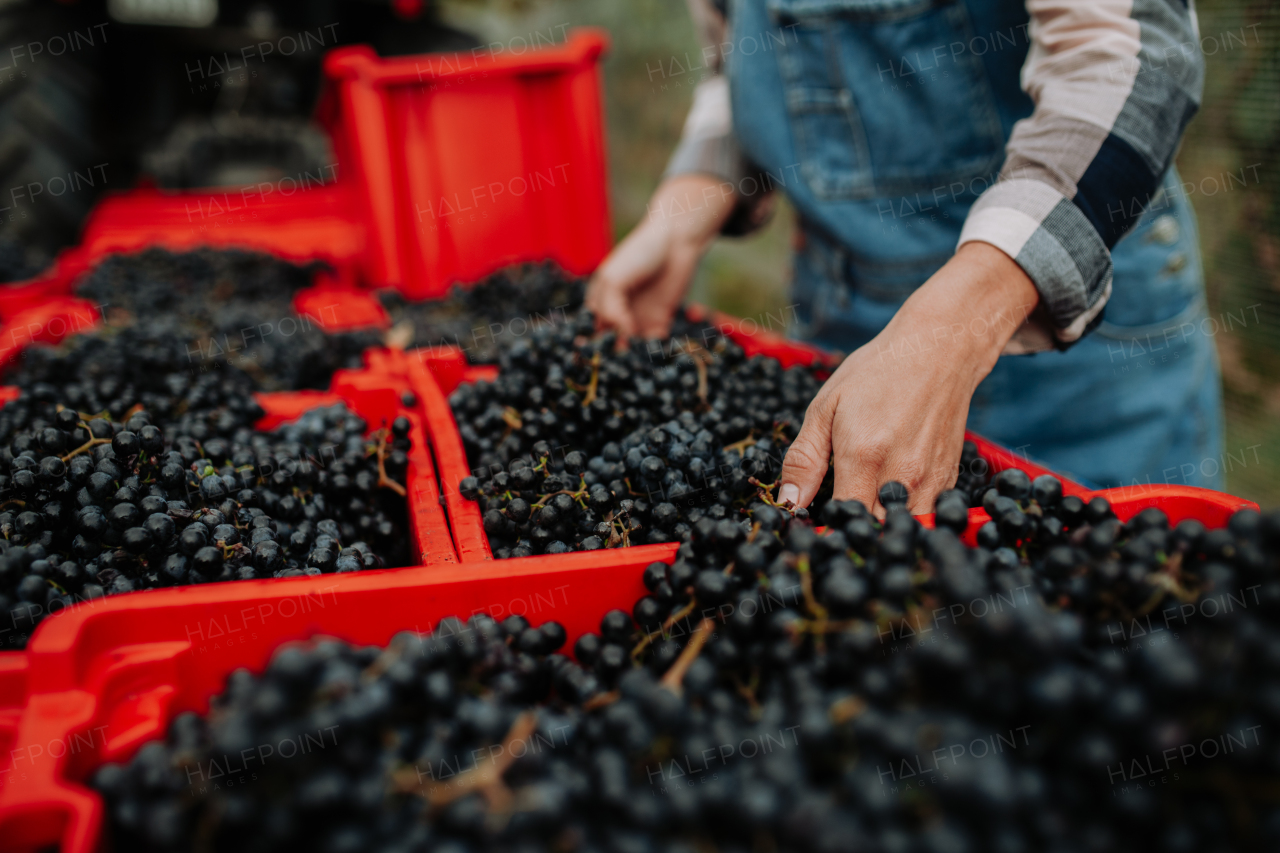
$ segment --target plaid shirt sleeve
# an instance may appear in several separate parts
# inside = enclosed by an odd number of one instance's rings
[[[693,101],[687,116],[680,141],[668,164],[664,177],[693,173],[703,173],[731,181],[738,177],[742,169],[741,158],[732,129],[732,118],[727,78],[722,73],[724,60],[720,51],[728,30],[727,19],[711,0],[687,0],[687,6],[701,45],[702,79],[695,87]]]
[[[1020,353],[1067,347],[1099,323],[1113,283],[1110,250],[1136,223],[1171,164],[1183,131],[1198,107],[1203,83],[1203,65],[1194,13],[1187,0],[1029,0],[1032,46],[1022,73],[1022,85],[1035,102],[1034,114],[1016,124],[1006,147],[1007,158],[998,181],[978,199],[964,223],[959,245],[976,240],[992,244],[1013,258],[1033,280],[1039,292],[1047,324],[1027,323],[1005,352]]]

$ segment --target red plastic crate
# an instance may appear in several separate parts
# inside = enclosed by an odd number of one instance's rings
[[[367,247],[365,223],[354,214],[356,191],[346,180],[287,191],[273,184],[179,192],[141,189],[106,196],[94,209],[84,227],[82,240],[69,259],[87,269],[109,254],[136,252],[156,245],[182,252],[205,246],[257,250],[296,262],[323,260],[341,268],[354,264]]]
[[[335,371],[329,391],[307,391],[262,393],[254,395],[266,413],[255,425],[260,430],[271,430],[315,408],[343,402],[375,428],[402,414],[412,423],[409,478],[410,521],[414,524],[421,565],[456,562],[446,519],[438,498],[439,489],[421,413],[402,404],[400,396],[411,388],[404,379],[399,356],[395,351],[375,349],[365,353],[366,368]],[[19,397],[20,391],[13,386],[0,386],[0,404]]]
[[[463,353],[453,346],[417,350],[407,355],[410,382],[422,403],[428,432],[435,454],[458,555],[462,562],[494,560],[484,529],[480,504],[462,497],[459,490],[460,481],[471,474],[460,434],[447,398],[461,383],[494,379],[496,367],[468,365]],[[748,327],[745,321],[695,306],[688,313],[695,318],[706,318],[737,343],[750,355],[766,355],[776,358],[786,367],[797,365],[835,365],[835,356],[799,342],[788,340],[758,326]],[[1017,467],[1034,477],[1052,473],[1062,481],[1064,493],[1087,497],[1093,494],[1085,487],[979,436],[966,434],[978,447],[979,454],[994,472]],[[645,545],[623,550],[640,550],[651,559],[672,559],[678,544],[666,543],[659,545]],[[597,552],[601,559],[609,560],[618,549]],[[922,517],[926,524],[932,524],[932,515]],[[982,512],[981,521],[989,520]]]
[[[16,740],[27,693],[28,660],[25,652],[0,653],[0,756],[9,756]],[[0,788],[6,783],[6,760],[0,757]]]
[[[268,414],[257,424],[260,429],[270,429],[317,406],[339,401],[345,402],[373,428],[390,423],[399,415],[407,417],[411,423],[409,461],[406,488],[409,520],[419,567],[433,567],[457,562],[445,510],[439,499],[440,490],[422,415],[418,407],[408,408],[402,404],[402,395],[411,388],[399,377],[397,353],[386,350],[372,350],[365,353],[366,368],[359,370],[342,370],[335,373],[328,395],[311,392],[286,392],[256,395]]]
[[[337,53],[325,64],[330,84],[322,110],[343,166],[340,183],[287,197],[237,198],[222,191],[170,194],[147,190],[110,197],[94,210],[82,246],[63,255],[50,273],[24,285],[0,289],[0,356],[11,355],[29,339],[54,340],[96,320],[93,307],[71,296],[74,281],[107,254],[157,245],[179,250],[205,245],[257,249],[294,260],[327,259],[337,273],[305,293],[300,311],[318,316],[331,303],[338,318],[378,325],[386,315],[356,284],[394,284],[412,298],[441,294],[454,280],[474,280],[509,262],[551,257],[573,272],[587,273],[607,254],[610,239],[597,63],[606,42],[598,33],[577,33],[566,45],[513,57],[441,56],[380,60],[357,48]],[[628,608],[644,592],[639,573],[654,559],[672,559],[675,546],[661,545],[476,564],[491,558],[477,505],[456,492],[467,463],[445,395],[459,383],[486,374],[453,351],[370,352],[370,370],[336,374],[331,392],[263,396],[266,427],[342,398],[375,425],[397,412],[400,389],[413,388],[422,403],[412,431],[410,516],[424,567],[344,575],[244,582],[141,592],[77,606],[41,625],[25,652],[0,655],[0,850],[32,850],[54,843],[77,853],[98,847],[101,803],[79,783],[102,761],[126,758],[181,710],[202,710],[237,666],[262,667],[278,642],[326,633],[357,643],[384,643],[399,629],[426,629],[447,614],[523,612],[536,624],[553,618],[566,626],[570,643],[614,606]],[[1121,519],[1151,505],[1163,507],[1173,522],[1192,516],[1216,527],[1248,502],[1202,489],[1143,487],[1106,492]],[[441,220],[441,198],[460,209],[476,187],[531,174],[570,178],[532,193],[485,193],[487,219]],[[719,317],[749,353],[765,352],[790,365],[822,357],[812,349]],[[993,470],[1017,466],[1034,475],[1045,470],[976,437]],[[1088,495],[1082,486],[1063,480],[1067,492]],[[439,463],[443,489],[430,462],[432,449]]]
[[[312,391],[269,393],[256,395],[266,414],[256,425],[259,429],[270,430],[315,408],[344,402],[374,429],[400,415],[408,417],[412,425],[410,435],[412,442],[406,486],[408,507],[409,533],[414,539],[415,569],[407,569],[421,575],[421,569],[457,563],[447,518],[439,500],[439,488],[420,412],[401,405],[401,394],[409,389],[408,384],[398,377],[399,370],[387,370],[395,361],[376,349],[365,356],[370,366],[361,370],[345,370],[335,373],[329,392]],[[5,737],[7,699],[13,695],[12,680],[24,671],[17,661],[25,659],[25,651],[0,652],[0,747]],[[0,402],[16,398],[18,388],[0,386]]]
[[[324,634],[358,644],[384,644],[400,630],[427,631],[445,616],[489,612],[499,618],[518,612],[536,625],[554,619],[566,627],[569,646],[584,632],[596,630],[601,616],[612,608],[628,609],[646,592],[640,578],[657,545],[616,550],[606,565],[591,552],[437,568],[426,583],[410,571],[386,571],[268,581],[250,581],[132,594],[77,607],[40,627],[22,660],[0,662],[0,739],[9,743],[0,776],[0,851],[31,851],[57,843],[65,853],[87,853],[101,846],[102,805],[82,783],[103,761],[126,761],[143,742],[163,735],[169,721],[182,711],[204,712],[230,672],[241,666],[260,672],[279,643]],[[1149,505],[1162,506],[1173,521],[1193,516],[1217,527],[1246,502],[1206,490],[1152,487],[1127,496],[1113,493],[1114,507],[1123,520]]]
[[[100,321],[100,307],[87,300],[74,295],[75,287],[94,264],[81,263],[82,255],[65,253],[53,267],[39,278],[26,282],[0,286],[0,365],[9,363],[32,343],[57,344],[68,335],[96,329]],[[389,317],[379,301],[369,292],[354,287],[349,278],[350,268],[339,270],[317,271],[313,286],[296,291],[293,303],[295,312],[317,326],[332,333],[364,328],[387,328]],[[95,257],[95,265],[110,252]]]
[[[465,473],[465,458],[442,389],[494,370],[468,367],[460,352],[446,349],[406,353],[384,350],[371,355],[371,367],[412,387],[420,398],[429,433],[442,432],[433,446],[442,471],[453,469],[445,494],[462,565],[442,566],[425,575],[409,570],[214,585],[140,593],[80,606],[39,627],[26,652],[0,663],[0,739],[10,743],[10,777],[20,768],[27,775],[7,785],[0,773],[0,850],[29,850],[60,842],[64,851],[91,851],[100,844],[101,802],[80,783],[104,760],[125,760],[145,741],[162,735],[171,717],[185,710],[204,711],[233,668],[261,669],[278,643],[324,633],[355,643],[385,643],[399,630],[427,630],[446,615],[521,613],[537,624],[553,619],[566,626],[569,645],[613,607],[628,609],[645,592],[639,576],[653,559],[673,560],[675,546],[659,545],[474,564],[487,558],[488,550],[476,505],[459,497],[455,484]],[[1173,487],[1144,487],[1103,491],[1122,520],[1151,505],[1163,508],[1173,523],[1192,516],[1212,527],[1223,525],[1234,511],[1254,504],[1208,490]],[[1015,465],[1038,475],[1043,469],[978,438],[982,453],[997,471]],[[281,420],[330,398],[289,396],[290,410],[272,409]],[[978,509],[971,511],[970,541],[986,514]],[[433,481],[423,485],[427,502],[440,499]],[[789,357],[806,358],[805,347],[790,343]],[[455,505],[472,512],[474,525],[456,513]],[[1087,496],[1089,492],[1066,480],[1068,490]],[[383,394],[381,406],[395,405]],[[759,338],[746,345],[767,346]]]
[[[396,287],[412,300],[442,295],[453,281],[475,281],[509,263],[550,258],[571,272],[586,273],[596,267],[612,246],[598,62],[607,45],[607,35],[596,30],[575,30],[563,44],[518,54],[476,51],[381,59],[365,46],[336,49],[325,57],[326,87],[318,114],[330,130],[345,181],[354,189],[360,218],[367,223],[368,246],[363,271],[369,285]]]
[[[159,246],[177,252],[207,247],[260,251],[294,262],[324,261],[334,268],[294,302],[299,313],[329,317],[321,325],[333,331],[388,324],[386,312],[366,287],[395,286],[414,299],[442,296],[453,282],[478,280],[509,263],[550,258],[571,272],[584,274],[595,268],[612,246],[598,64],[608,38],[600,31],[578,30],[564,44],[516,55],[438,54],[380,59],[366,47],[339,48],[325,58],[327,85],[320,109],[341,164],[336,182],[320,185],[325,173],[235,188],[174,192],[146,188],[108,195],[91,211],[79,245],[61,253],[51,268],[30,281],[0,286],[0,364],[34,341],[55,343],[69,332],[91,327],[98,320],[96,307],[73,296],[74,284],[105,257]]]
[[[299,312],[318,317],[330,306],[322,325],[333,331],[388,324],[380,302],[361,288],[395,286],[414,299],[443,295],[454,281],[476,281],[510,263],[551,258],[573,273],[588,273],[603,259],[612,245],[598,64],[608,37],[596,30],[578,30],[564,44],[516,55],[436,54],[380,59],[367,47],[339,48],[325,57],[326,87],[318,115],[329,129],[340,166],[331,184],[325,171],[242,187],[175,192],[145,188],[109,194],[90,213],[79,245],[61,253],[51,268],[30,281],[0,286],[0,364],[33,341],[52,342],[97,322],[97,307],[73,297],[74,284],[105,257],[159,246],[177,252],[206,247],[260,251],[294,262],[322,260],[334,268],[294,302]]]
[[[330,264],[334,271],[317,279],[317,286],[329,289],[354,290],[356,271],[367,245],[364,223],[354,216],[353,191],[347,184],[340,183],[287,192],[267,184],[228,189],[176,192],[141,189],[109,194],[95,206],[85,224],[80,244],[60,253],[51,267],[31,280],[0,286],[0,319],[5,329],[0,352],[19,348],[33,336],[29,330],[8,334],[10,327],[23,328],[21,313],[37,309],[66,312],[93,307],[82,300],[61,303],[59,297],[71,297],[79,279],[108,256],[159,247],[179,253],[205,247],[263,252],[296,263],[318,260]],[[386,317],[379,304],[365,294],[358,294],[368,305],[344,304],[334,328],[352,328],[362,325],[385,325]],[[32,317],[29,322],[42,326],[41,317]]]
[[[447,615],[468,616],[474,612],[523,613],[536,625],[552,618],[565,626],[571,643],[584,632],[597,629],[600,616],[613,606],[626,606],[645,593],[640,574],[647,562],[634,548],[627,562],[600,568],[585,553],[525,561],[520,565],[458,566],[435,569],[428,584],[406,571],[380,571],[272,581],[248,581],[127,595],[73,609],[40,627],[25,656],[30,663],[22,689],[25,713],[7,718],[0,704],[0,727],[9,718],[9,746],[0,761],[0,851],[28,851],[59,843],[65,853],[87,853],[98,848],[102,810],[99,798],[80,784],[103,761],[127,759],[143,742],[162,735],[171,717],[185,710],[204,711],[231,671],[242,666],[260,670],[280,643],[324,633],[357,644],[385,644],[399,630],[426,630]],[[5,671],[0,664],[0,691],[5,689]]]

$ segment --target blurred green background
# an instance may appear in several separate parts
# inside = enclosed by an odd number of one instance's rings
[[[1177,161],[1184,180],[1195,184],[1190,196],[1199,218],[1211,316],[1245,316],[1216,335],[1224,376],[1227,424],[1225,469],[1228,490],[1268,506],[1280,506],[1280,3],[1237,0],[1200,0],[1197,5],[1207,70],[1204,105],[1190,127]],[[591,25],[607,28],[614,40],[605,68],[614,227],[620,238],[644,215],[647,201],[678,138],[700,71],[665,75],[656,69],[674,58],[697,57],[699,47],[684,0],[444,0],[444,19],[487,40],[502,40],[561,27]],[[783,203],[767,228],[746,238],[721,240],[710,252],[695,283],[692,298],[743,317],[786,306],[794,216]]]

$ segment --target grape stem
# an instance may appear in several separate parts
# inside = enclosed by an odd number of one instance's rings
[[[797,506],[792,501],[778,502],[773,498],[773,492],[778,486],[779,482],[769,483],[761,483],[756,477],[750,477],[748,482],[757,487],[757,495],[760,500],[770,506],[789,512],[793,512]]]
[[[604,707],[617,701],[620,697],[620,691],[616,690],[599,693],[594,696],[582,705],[584,711],[589,711]]]
[[[402,497],[407,497],[407,491],[404,486],[390,479],[386,473],[385,468],[387,429],[379,430],[379,436],[377,449],[378,487],[387,487]]]
[[[689,668],[700,653],[715,625],[715,621],[707,617],[702,620],[685,648],[675,662],[662,678],[660,682],[661,686],[678,695],[682,695],[682,681]]]
[[[597,398],[601,360],[601,355],[598,350],[592,356],[591,360],[592,372],[582,404],[584,408],[590,405]]]
[[[475,792],[481,793],[488,801],[490,813],[505,814],[510,811],[513,794],[503,780],[503,775],[515,759],[512,746],[528,740],[536,728],[536,718],[533,712],[525,711],[518,716],[507,733],[497,757],[463,772],[453,780],[447,782],[431,781],[424,785],[420,779],[420,773],[416,767],[403,768],[394,775],[395,788],[400,792],[420,794],[429,808],[439,808]]]
[[[806,607],[813,620],[812,632],[815,636],[815,644],[818,654],[823,654],[825,645],[825,635],[828,629],[828,612],[826,608],[818,603],[814,595],[808,554],[800,554],[796,567],[801,579],[801,586],[805,601]]]
[[[692,613],[697,606],[697,598],[691,598],[690,602],[684,607],[669,616],[658,630],[647,634],[631,652],[632,659],[638,661],[639,657],[645,648],[655,639],[660,636],[664,636],[676,622]]]
[[[112,438],[94,438],[88,424],[82,420],[81,425],[90,436],[89,441],[60,458],[64,463],[68,461],[72,458],[98,445],[110,443]]]
[[[867,707],[866,701],[858,696],[854,695],[835,701],[829,710],[830,719],[838,725],[852,720],[864,712]]]
[[[733,677],[735,688],[738,694],[746,700],[751,710],[753,718],[758,718],[760,710],[759,702],[756,696],[756,689],[759,684],[759,670],[753,666],[751,679],[748,684],[743,684],[736,674]]]
[[[691,341],[688,351],[693,362],[698,375],[697,395],[703,407],[709,406],[707,398],[709,389],[707,366],[713,361],[714,357],[712,353],[697,343]]]
[[[549,499],[562,494],[568,495],[580,505],[583,509],[587,508],[585,501],[588,491],[585,482],[585,477],[580,477],[580,485],[577,491],[565,489],[559,490],[545,495],[541,495],[538,502],[531,506],[531,512],[544,507]]]

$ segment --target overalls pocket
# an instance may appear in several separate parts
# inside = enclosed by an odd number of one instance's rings
[[[1188,312],[1194,314],[1204,308],[1204,289],[1196,221],[1190,205],[1183,192],[1177,170],[1171,168],[1157,193],[1131,232],[1124,236],[1112,250],[1113,272],[1113,291],[1104,313],[1104,320],[1094,332],[1099,336],[1125,340],[1186,325]]]

